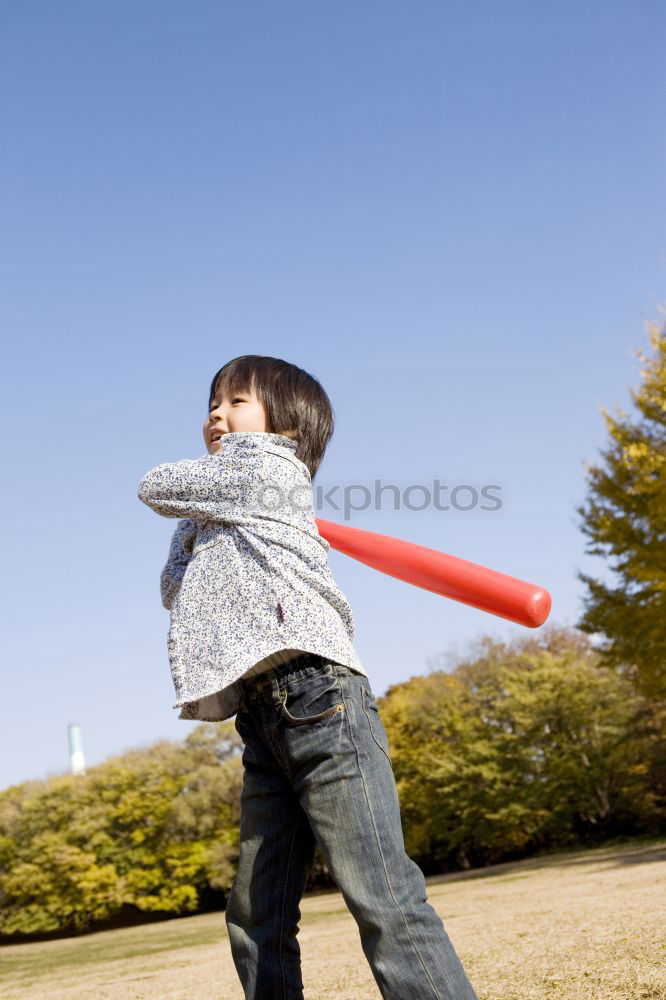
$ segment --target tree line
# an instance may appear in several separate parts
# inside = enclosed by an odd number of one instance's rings
[[[664,781],[666,759],[660,716],[650,699],[636,689],[630,678],[603,665],[587,636],[576,630],[549,627],[538,636],[506,644],[485,638],[476,654],[449,673],[438,671],[394,685],[378,701],[387,732],[400,801],[407,852],[429,874],[523,857],[539,851],[597,843],[610,837],[660,833],[665,828]],[[130,909],[169,915],[192,913],[217,894],[220,907],[233,881],[238,856],[242,745],[232,721],[199,724],[182,743],[166,741],[117,755],[79,775],[66,774],[13,786],[0,793],[0,935],[85,930]],[[334,884],[319,854],[308,887]]]

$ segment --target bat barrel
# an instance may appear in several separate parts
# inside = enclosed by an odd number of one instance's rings
[[[544,588],[463,559],[403,540],[317,518],[316,522],[320,533],[332,547],[378,570],[422,588],[533,629],[543,624],[551,611],[551,596]]]

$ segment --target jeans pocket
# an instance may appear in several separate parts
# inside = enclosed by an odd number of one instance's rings
[[[281,713],[284,720],[290,725],[311,725],[345,711],[345,706],[341,691],[340,681],[330,668],[319,670],[301,678],[292,681],[279,691]]]
[[[362,692],[362,700],[364,712],[367,718],[372,738],[388,759],[392,767],[392,763],[387,736],[374,695],[369,687],[364,682],[361,686]]]

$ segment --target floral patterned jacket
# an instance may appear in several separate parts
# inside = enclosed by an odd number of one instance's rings
[[[348,602],[334,581],[328,565],[329,543],[319,534],[315,520],[311,479],[308,467],[295,455],[297,443],[284,435],[265,432],[231,432],[224,435],[219,450],[211,455],[158,465],[145,475],[138,488],[138,498],[161,516],[180,519],[173,532],[167,561],[160,575],[161,603],[171,611],[167,650],[181,718],[219,722],[235,714],[239,707],[239,680],[246,670],[271,653],[287,648],[316,653],[367,676],[354,647],[355,622]]]

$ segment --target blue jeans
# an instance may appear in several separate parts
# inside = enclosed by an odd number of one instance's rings
[[[386,734],[368,678],[314,654],[305,654],[242,682],[241,704],[235,724],[244,744],[239,866],[225,912],[232,955],[247,1000],[304,1000],[298,939],[300,903],[313,863],[316,844],[359,929],[362,948],[384,1000],[478,1000],[439,916],[427,901],[423,872],[405,852],[398,798]]]

